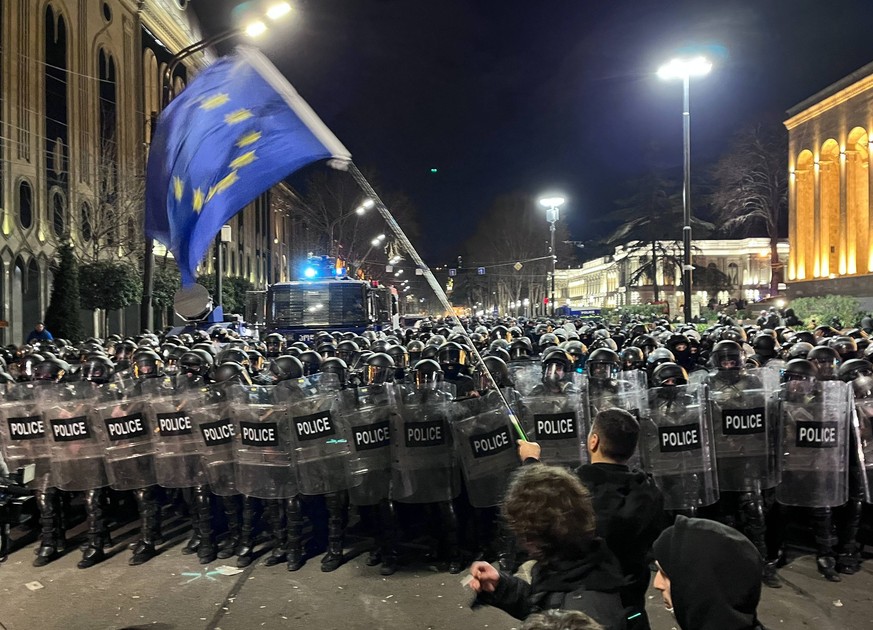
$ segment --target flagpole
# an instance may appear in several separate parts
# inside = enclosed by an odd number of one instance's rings
[[[493,376],[485,364],[475,345],[454,311],[443,289],[395,219],[371,185],[353,162],[347,161],[333,160],[335,168],[348,170],[366,195],[375,202],[376,207],[401,245],[407,252],[421,271],[427,282],[436,295],[447,313],[470,348],[477,365],[483,369],[491,386],[499,395],[503,404],[507,410],[511,422],[515,430],[521,439],[528,439],[519,421]]]

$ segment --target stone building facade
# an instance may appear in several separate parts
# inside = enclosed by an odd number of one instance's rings
[[[0,5],[0,230],[0,319],[8,324],[0,330],[0,343],[19,343],[47,308],[52,284],[51,266],[58,244],[69,238],[81,260],[116,257],[141,263],[145,164],[154,121],[160,110],[161,76],[174,53],[203,38],[187,0],[4,0]],[[227,247],[224,274],[245,276],[257,286],[288,277],[288,255],[283,244],[291,241],[291,211],[296,199],[291,189],[277,187],[249,206],[232,221],[232,241]],[[136,304],[125,311],[110,314],[110,330],[131,334],[141,328]],[[209,61],[209,52],[187,58],[172,78],[177,91],[183,87],[189,75]],[[90,311],[81,314],[88,333],[98,332],[100,318]],[[206,257],[202,272],[212,272],[211,256]]]
[[[829,293],[844,293],[868,298],[873,296],[873,239],[873,214],[870,207],[870,192],[873,187],[873,173],[870,168],[871,130],[873,126],[873,63],[868,65],[828,87],[788,111],[789,118],[785,122],[789,137],[789,239],[791,247],[787,270],[790,295],[819,295]]]
[[[757,301],[768,295],[772,272],[770,260],[769,240],[765,238],[745,238],[747,239],[696,240],[692,242],[692,262],[698,270],[693,277],[693,296],[692,313],[697,314],[710,303],[726,304],[731,300]],[[616,247],[614,254],[586,262],[580,269],[558,270],[556,274],[557,305],[577,310],[596,308],[609,308],[650,303],[655,300],[654,284],[646,274],[639,275],[637,270],[651,260],[650,246],[642,247],[631,243]],[[681,314],[684,301],[680,267],[670,259],[682,260],[681,243],[662,242],[655,248],[667,256],[659,255],[656,275],[659,292],[659,300],[668,304],[670,314]],[[779,260],[784,264],[788,257],[788,242],[782,240],[778,246]]]

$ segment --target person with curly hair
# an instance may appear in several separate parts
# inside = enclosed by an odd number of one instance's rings
[[[576,610],[586,613],[607,630],[620,630],[626,627],[620,592],[624,579],[619,563],[601,538],[597,538],[595,516],[589,492],[573,473],[563,468],[544,465],[523,466],[511,480],[502,509],[505,519],[521,545],[535,561],[530,584],[518,577],[501,572],[485,562],[476,562],[472,564],[470,586],[477,594],[476,604],[485,604],[499,608],[518,619],[525,619],[531,614],[551,609]]]

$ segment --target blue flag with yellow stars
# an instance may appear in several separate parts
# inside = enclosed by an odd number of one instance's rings
[[[248,49],[240,49],[230,56],[220,59],[197,75],[161,114],[150,150],[147,169],[145,223],[146,235],[164,244],[175,256],[184,286],[195,282],[196,269],[222,225],[266,190],[302,167],[319,160],[331,158],[348,161],[351,155],[286,80],[261,53]]]

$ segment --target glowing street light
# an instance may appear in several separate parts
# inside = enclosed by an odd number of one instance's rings
[[[683,208],[684,212],[683,239],[684,254],[683,259],[683,288],[684,304],[683,312],[686,323],[691,321],[692,274],[693,268],[691,254],[691,201],[690,142],[690,80],[693,76],[697,77],[706,75],[712,68],[712,64],[705,57],[700,56],[688,59],[674,59],[661,66],[658,71],[658,76],[663,80],[678,79],[683,80],[683,139],[684,173]]]
[[[279,2],[274,4],[267,10],[266,15],[268,18],[274,21],[282,18],[291,12],[292,8],[289,2]]]
[[[546,196],[539,199],[540,205],[547,209],[547,213],[546,218],[550,225],[550,253],[552,260],[551,292],[550,299],[551,314],[554,318],[555,310],[554,302],[555,290],[556,251],[555,249],[555,225],[560,217],[560,208],[566,201],[564,197],[560,196]]]
[[[259,20],[250,22],[245,28],[245,34],[251,38],[256,38],[265,33],[267,29],[267,27],[265,23]]]

